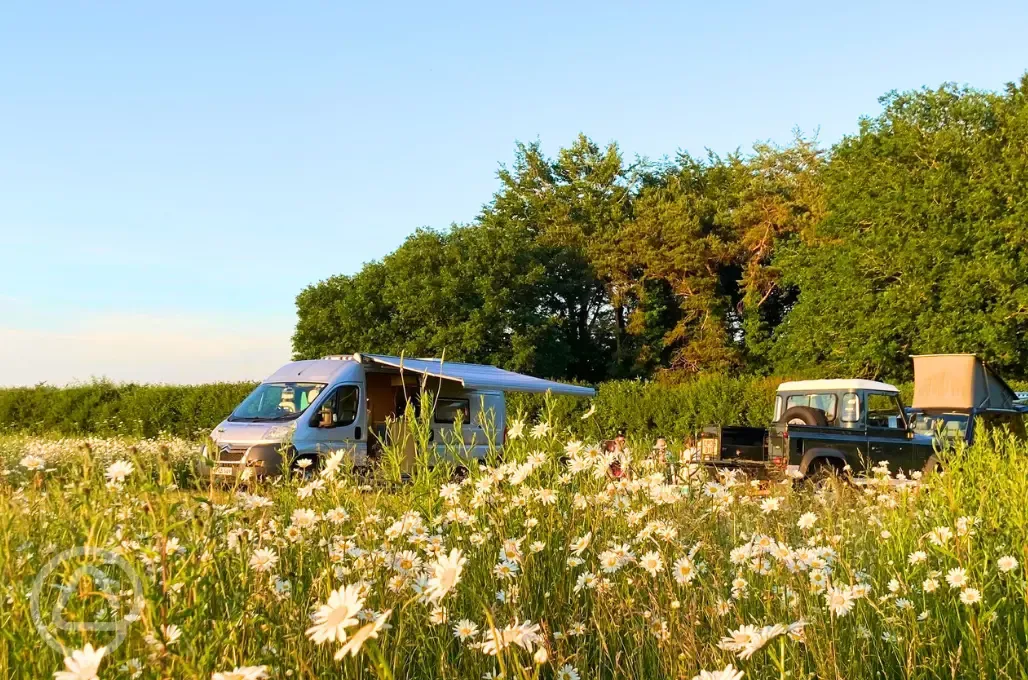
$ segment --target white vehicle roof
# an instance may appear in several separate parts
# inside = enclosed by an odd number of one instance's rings
[[[380,355],[361,354],[354,357],[382,366],[440,378],[460,383],[466,389],[538,393],[550,392],[554,394],[588,397],[595,396],[595,390],[591,388],[542,379],[501,369],[494,366],[444,361],[440,359],[414,359]]]
[[[890,384],[876,381],[861,379],[823,379],[819,380],[806,380],[786,382],[780,384],[778,388],[779,392],[789,391],[806,392],[852,390],[865,390],[881,392],[899,393],[898,388]]]

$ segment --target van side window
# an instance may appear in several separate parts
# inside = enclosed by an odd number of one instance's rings
[[[897,397],[892,394],[872,393],[867,395],[867,425],[872,427],[893,428],[903,428],[904,426],[899,403]]]
[[[457,414],[460,413],[460,419],[463,424],[469,424],[470,414],[470,403],[469,399],[444,398],[440,398],[437,402],[434,414],[434,422],[444,424],[454,424],[457,420]]]
[[[359,387],[351,385],[344,385],[335,389],[322,403],[312,419],[311,425],[315,427],[327,428],[340,427],[350,425],[356,420],[359,401]]]
[[[842,396],[842,413],[841,418],[843,422],[854,423],[860,421],[860,404],[859,395],[852,393],[847,393]]]

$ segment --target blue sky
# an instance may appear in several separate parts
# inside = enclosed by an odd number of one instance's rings
[[[877,114],[882,93],[951,81],[994,90],[1028,70],[1028,2],[833,3],[392,3],[353,9],[341,3],[250,3],[8,3],[0,9],[0,126],[0,384],[64,383],[93,377],[174,383],[263,377],[288,359],[294,297],[304,286],[389,253],[415,228],[470,221],[496,188],[495,170],[512,159],[514,142],[538,140],[552,153],[582,131],[598,142],[617,141],[629,157],[748,148],[756,140],[788,141],[795,126],[829,144],[855,129],[859,116]]]

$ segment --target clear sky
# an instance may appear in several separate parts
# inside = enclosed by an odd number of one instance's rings
[[[582,131],[600,143],[617,140],[628,157],[745,149],[757,140],[788,141],[795,126],[829,144],[855,129],[859,116],[878,113],[877,98],[885,92],[951,81],[994,90],[1028,70],[1028,2],[873,2],[409,3],[276,3],[250,2],[5,2],[0,14],[0,385],[87,380],[92,376],[175,383],[263,377],[289,358],[295,296],[304,286],[384,256],[417,227],[471,221],[496,188],[496,169],[512,159],[515,140],[540,140],[551,154]]]

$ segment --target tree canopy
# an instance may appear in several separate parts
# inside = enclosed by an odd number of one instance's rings
[[[657,375],[671,380],[704,372],[735,371],[900,379],[909,378],[911,353],[975,352],[1012,377],[1028,376],[1028,255],[1028,74],[999,94],[952,86],[885,95],[879,116],[860,120],[858,130],[827,150],[800,136],[785,148],[758,143],[750,152],[696,157],[683,153],[663,162],[626,161],[615,143],[602,148],[583,135],[550,159],[537,144],[517,144],[514,163],[498,172],[499,189],[474,221],[440,230],[418,230],[394,252],[351,275],[340,275],[307,287],[297,298],[299,320],[293,342],[298,359],[359,350],[490,363],[547,377],[584,380]]]

